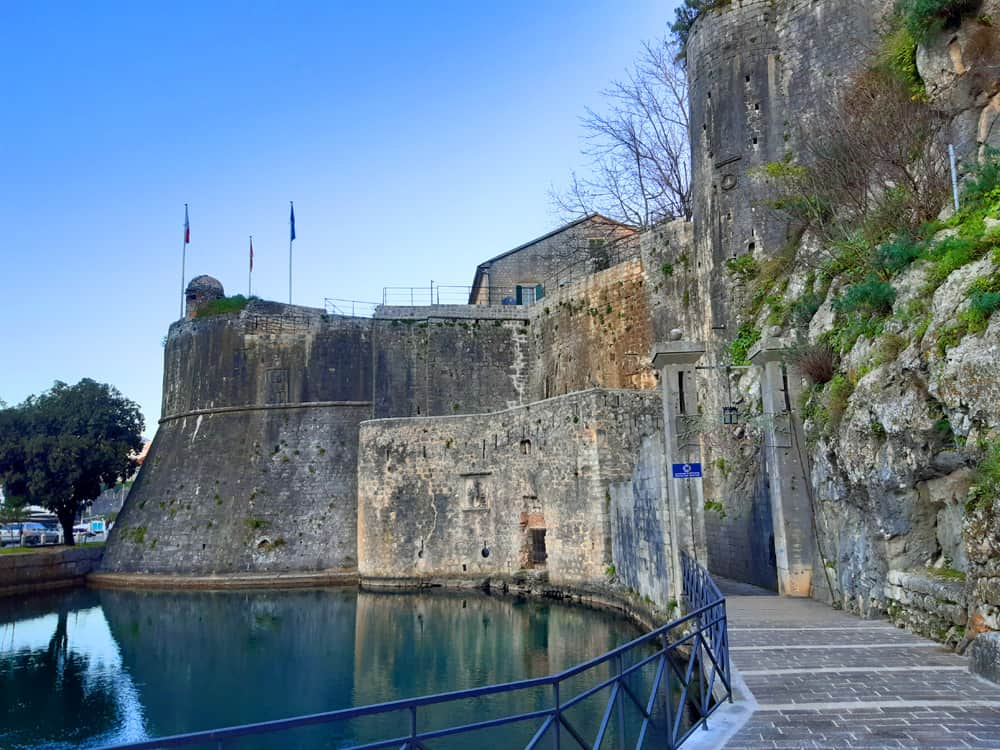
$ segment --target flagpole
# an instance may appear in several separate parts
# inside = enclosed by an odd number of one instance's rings
[[[292,245],[294,238],[294,206],[292,201],[290,201],[290,224],[289,257],[289,305],[292,305]]]
[[[253,256],[252,235],[250,235],[250,258],[248,276],[248,298],[252,296],[252,280],[253,260]]]
[[[186,268],[186,246],[188,238],[188,204],[185,202],[185,228],[182,234],[182,258],[181,289],[180,314],[180,319],[183,319],[185,315],[185,308],[186,286],[185,280]]]

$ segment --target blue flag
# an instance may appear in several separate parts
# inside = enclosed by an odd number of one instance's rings
[[[291,210],[290,208],[290,241],[294,241],[296,238],[295,223],[294,206],[290,201]]]

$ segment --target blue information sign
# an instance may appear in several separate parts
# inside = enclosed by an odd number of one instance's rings
[[[702,478],[702,465],[699,463],[673,463],[673,478]]]

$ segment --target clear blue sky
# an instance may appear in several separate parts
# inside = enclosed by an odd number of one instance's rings
[[[662,37],[673,14],[674,0],[510,2],[243,3],[4,3],[0,33],[0,140],[3,325],[0,398],[12,405],[60,380],[72,383],[84,376],[111,383],[142,406],[150,436],[159,417],[162,374],[162,338],[179,313],[183,204],[190,203],[192,242],[188,249],[187,278],[206,272],[222,280],[228,294],[246,293],[248,236],[255,236],[254,292],[270,300],[287,298],[288,200],[295,200],[298,238],[295,244],[294,302],[321,308],[324,297],[380,300],[383,286],[470,284],[476,264],[559,224],[547,193],[584,164],[579,118],[586,106],[601,107],[601,90],[636,58],[642,41]]]

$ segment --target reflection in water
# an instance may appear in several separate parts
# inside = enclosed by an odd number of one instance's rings
[[[77,591],[8,602],[0,619],[0,748],[89,746],[323,711],[548,674],[604,652],[638,634],[632,626],[607,614],[561,605],[475,595],[376,594],[345,589],[272,592],[193,592]],[[348,736],[361,737],[386,726],[358,725],[341,732],[309,730],[298,736],[243,743],[238,746],[335,746]],[[511,711],[536,709],[545,696],[523,695],[504,708]],[[461,710],[444,715],[428,712],[425,719],[431,725],[463,716]]]
[[[32,600],[30,608],[36,611],[43,607],[49,614],[22,619],[14,621],[18,602],[8,609],[0,628],[0,746],[13,748],[51,745],[124,742],[144,738],[141,706],[94,593],[81,590],[67,595],[48,595]]]

